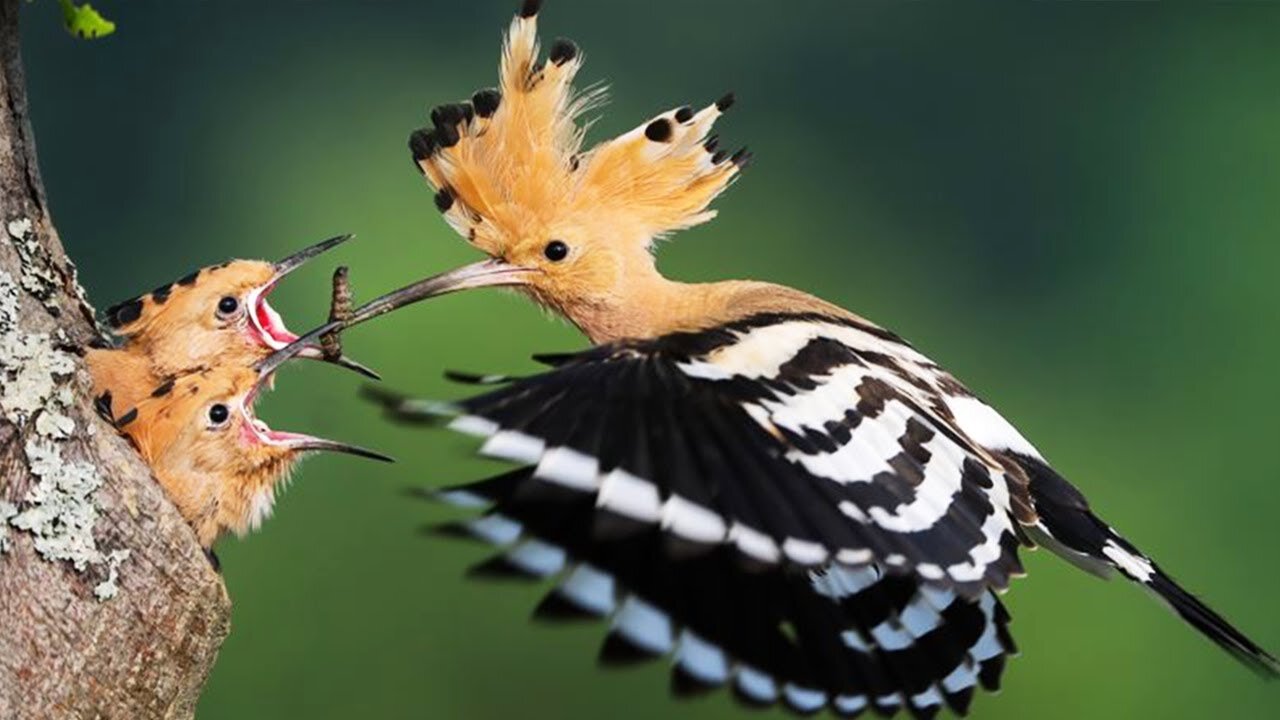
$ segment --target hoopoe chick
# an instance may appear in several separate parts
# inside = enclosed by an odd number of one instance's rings
[[[90,349],[85,360],[94,380],[95,394],[115,407],[116,415],[133,407],[166,380],[202,367],[249,367],[297,339],[266,299],[280,280],[309,261],[352,238],[348,235],[328,239],[274,263],[256,260],[235,260],[201,269],[149,293],[111,307],[106,312],[106,325],[124,340],[119,347]],[[330,361],[377,379],[377,374],[349,358],[339,357]],[[302,348],[299,357],[328,360],[319,344]]]
[[[481,453],[519,465],[505,475],[438,493],[443,500],[489,511],[455,528],[503,548],[478,570],[556,579],[538,615],[609,617],[611,631],[600,653],[606,663],[670,656],[676,692],[726,685],[751,704],[783,703],[792,710],[933,717],[944,706],[964,715],[977,688],[996,689],[1014,644],[999,595],[1023,572],[1018,548],[1039,543],[1091,573],[1120,575],[1153,592],[1194,628],[1261,675],[1277,676],[1277,660],[1186,590],[1093,511],[1085,498],[1013,426],[948,373],[894,333],[799,290],[747,280],[685,285],[658,274],[651,252],[657,238],[714,217],[707,205],[737,177],[746,153],[726,157],[708,133],[729,102],[670,110],[584,152],[578,116],[600,98],[571,89],[582,58],[573,43],[557,41],[542,64],[536,34],[537,2],[526,2],[506,33],[498,88],[433,113],[434,128],[414,132],[409,145],[449,223],[490,258],[380,297],[354,313],[366,317],[447,292],[485,286],[515,286],[576,324],[598,346],[580,353],[544,358],[553,369],[524,379],[485,378],[502,386],[454,405],[453,428],[485,438]],[[376,395],[399,418],[439,413],[442,405]]]
[[[261,362],[247,367],[230,364],[185,373],[154,388],[135,406],[114,419],[119,430],[131,440],[181,514],[192,525],[202,546],[208,549],[226,531],[241,535],[257,528],[272,512],[277,494],[300,459],[307,453],[322,451],[342,452],[390,462],[387,456],[357,446],[298,433],[274,430],[255,415],[254,405],[280,364],[308,346],[301,341],[281,350]]]

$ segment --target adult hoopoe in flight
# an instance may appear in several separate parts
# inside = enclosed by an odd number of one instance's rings
[[[266,299],[280,280],[315,257],[351,239],[349,234],[328,239],[274,263],[256,260],[236,260],[201,269],[139,297],[114,305],[105,312],[108,327],[123,339],[121,346],[89,349],[85,359],[94,381],[95,395],[114,405],[116,416],[139,404],[152,390],[172,378],[201,367],[250,366],[297,339]],[[376,379],[376,373],[345,357],[337,357],[334,362]],[[319,344],[300,348],[299,357],[327,359]]]
[[[303,454],[318,451],[337,451],[389,462],[388,456],[348,444],[297,433],[273,430],[255,415],[254,406],[263,388],[271,383],[275,372],[285,361],[309,352],[326,327],[286,345],[257,362],[246,365],[231,363],[202,367],[171,378],[151,390],[138,404],[112,419],[119,431],[131,440],[181,514],[192,526],[206,551],[228,530],[240,536],[257,527],[271,514],[278,490]]]
[[[571,85],[582,59],[574,43],[557,39],[542,63],[535,28],[539,2],[525,2],[504,40],[499,87],[432,111],[433,128],[413,132],[409,145],[447,221],[489,258],[379,298],[355,314],[362,318],[445,292],[487,286],[513,287],[573,322],[596,346],[584,352],[545,358],[553,368],[453,405],[452,428],[486,438],[480,452],[521,466],[498,477],[438,493],[446,501],[489,510],[457,528],[504,549],[480,569],[558,578],[539,614],[610,618],[604,661],[670,656],[677,691],[724,685],[752,704],[784,703],[796,711],[877,712],[933,716],[944,705],[965,714],[976,687],[995,688],[1014,644],[999,596],[1022,571],[1018,546],[1041,545],[1099,576],[1118,573],[1154,592],[1192,626],[1261,675],[1276,676],[1277,660],[1186,591],[1092,511],[1088,503],[1017,430],[957,380],[892,332],[801,291],[762,282],[679,283],[657,273],[652,252],[657,238],[712,219],[709,203],[738,177],[746,154],[721,151],[710,129],[732,98],[699,109],[677,107],[585,152],[578,117],[599,100],[598,92],[576,94]],[[437,404],[376,395],[398,417],[442,412]]]

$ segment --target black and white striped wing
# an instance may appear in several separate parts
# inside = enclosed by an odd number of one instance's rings
[[[755,706],[779,703],[805,714],[825,707],[849,717],[870,709],[886,715],[903,708],[916,717],[933,717],[944,705],[964,715],[977,688],[997,689],[1007,655],[1016,649],[1006,627],[1010,618],[992,590],[973,600],[905,576],[890,575],[874,564],[856,568],[835,565],[810,569],[783,565],[744,570],[736,552],[726,546],[672,562],[661,532],[654,529],[604,541],[597,536],[597,510],[588,495],[539,481],[528,468],[438,493],[434,496],[457,505],[490,508],[486,514],[445,527],[453,534],[472,536],[502,548],[500,554],[472,568],[475,575],[557,578],[534,616],[549,621],[595,617],[609,621],[609,632],[599,654],[602,664],[623,664],[662,657],[671,658],[673,691],[683,695],[728,684],[739,699]]]
[[[555,368],[460,403],[452,428],[485,437],[482,454],[533,466],[536,479],[582,493],[593,500],[601,537],[660,527],[674,552],[694,554],[719,546],[732,547],[751,563],[808,567],[880,565],[977,598],[986,588],[1003,589],[1020,569],[1016,513],[1026,488],[950,423],[933,364],[886,332],[824,317],[767,315],[705,332],[674,334],[648,341],[608,345],[553,360]],[[414,407],[401,405],[400,414],[413,414]]]
[[[1005,628],[1008,617],[994,594],[1018,571],[1016,520],[1026,487],[954,426],[949,397],[961,412],[962,387],[885,331],[824,317],[768,315],[710,331],[607,346],[549,359],[553,369],[524,379],[474,378],[500,387],[452,407],[452,428],[484,437],[482,453],[524,466],[498,478],[438,493],[446,501],[489,510],[456,528],[505,549],[478,570],[560,578],[540,614],[585,614],[608,618],[612,626],[602,658],[671,656],[676,689],[731,684],[738,696],[755,703],[782,702],[800,712],[826,707],[845,714],[902,709],[928,717],[945,705],[963,713],[976,686],[994,687],[1013,644]],[[410,418],[439,413],[440,405],[380,396],[394,415]]]
[[[485,437],[482,453],[524,466],[504,476],[437,494],[446,501],[489,509],[457,528],[504,548],[480,570],[559,578],[540,615],[599,615],[612,623],[602,659],[669,656],[676,690],[730,684],[744,700],[807,712],[826,707],[845,715],[901,710],[929,718],[945,704],[963,715],[976,686],[994,687],[1013,644],[996,593],[1021,571],[1016,554],[1019,538],[1031,537],[1093,572],[1114,568],[1157,594],[1191,625],[1266,677],[1278,675],[1276,660],[1183,588],[1091,511],[1082,495],[1047,465],[1016,429],[937,366],[890,333],[868,324],[823,316],[770,314],[711,330],[610,345],[551,359],[552,370],[524,379],[482,378],[501,387],[451,407],[453,428]],[[441,406],[382,395],[383,403],[400,418],[439,413]]]

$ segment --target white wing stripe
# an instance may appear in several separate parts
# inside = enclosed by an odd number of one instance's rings
[[[799,392],[778,400],[765,400],[760,403],[771,411],[770,419],[773,423],[797,432],[803,432],[805,427],[820,429],[828,422],[838,422],[844,419],[846,411],[858,403],[857,385],[870,373],[867,368],[856,365],[846,365],[835,369],[829,376],[809,378],[817,384],[813,389]]]
[[[953,564],[946,569],[948,574],[957,582],[975,582],[983,578],[988,567],[1002,555],[1001,539],[1006,531],[1012,531],[1008,514],[996,511],[987,518],[981,529],[985,539],[983,543],[969,550],[970,562]],[[995,485],[999,486],[1003,483],[998,480]]]
[[[956,693],[976,685],[978,677],[978,668],[968,662],[962,662],[946,677],[941,682],[943,689],[948,693]]]
[[[727,531],[726,523],[720,515],[700,505],[674,494],[663,503],[661,522],[663,528],[696,542],[716,543],[724,541]]]
[[[562,548],[534,539],[530,539],[519,544],[506,555],[507,561],[524,571],[536,577],[543,578],[558,572],[563,568],[566,562],[566,553]]]
[[[735,674],[735,684],[741,692],[759,702],[768,703],[776,701],[778,692],[776,684],[771,676],[749,665],[738,664]]]
[[[761,532],[743,524],[735,522],[730,528],[728,535],[728,541],[732,543],[741,551],[755,558],[768,562],[777,562],[780,556],[780,550],[777,544],[773,539]]]
[[[601,482],[596,501],[598,506],[628,517],[645,522],[656,523],[661,519],[661,502],[657,488],[654,484],[617,467],[606,474]]]
[[[936,687],[930,687],[925,691],[911,697],[911,702],[914,706],[922,708],[927,707],[937,706],[942,704],[942,698]]]
[[[594,491],[600,486],[598,460],[594,457],[570,448],[561,446],[548,449],[541,455],[534,473],[536,477],[546,480],[577,490],[588,492]]]
[[[859,329],[840,324],[809,320],[793,320],[755,327],[739,334],[736,342],[713,350],[692,370],[704,379],[726,379],[735,375],[749,378],[772,377],[777,375],[782,365],[792,358],[811,340],[821,337],[833,338],[851,348],[893,356],[917,364],[932,364],[927,358],[908,346],[881,338]],[[709,369],[706,365],[714,366],[719,372]],[[689,373],[687,364],[681,367]]]
[[[480,448],[480,453],[486,456],[520,463],[531,464],[539,462],[545,447],[544,441],[538,438],[515,431],[509,430],[501,430],[493,434],[489,438]]]
[[[1039,459],[1043,459],[1037,449],[1028,441],[1004,418],[994,409],[974,397],[943,396],[943,400],[954,417],[954,422],[970,439],[983,446],[997,450],[1010,450]]]
[[[932,455],[924,470],[924,479],[915,489],[915,502],[901,504],[889,511],[879,507],[870,507],[867,513],[872,521],[883,529],[894,532],[906,533],[927,530],[944,517],[952,505],[952,498],[962,490],[962,469],[957,463],[959,453],[955,452],[953,444],[943,436],[937,434],[924,446]]]
[[[613,576],[603,572],[588,564],[581,564],[574,568],[557,589],[563,597],[583,609],[598,615],[603,616],[613,612],[616,606],[615,595],[615,582]]]
[[[787,452],[786,459],[799,463],[812,474],[843,484],[855,482],[869,482],[874,475],[881,472],[894,473],[888,461],[903,451],[899,440],[906,432],[907,420],[914,415],[907,406],[896,399],[887,403],[883,412],[876,417],[863,420],[852,432],[851,439],[833,453],[805,454],[794,448]]]
[[[495,545],[501,546],[513,543],[518,539],[523,531],[523,527],[520,523],[501,515],[484,515],[465,522],[465,526],[470,533],[477,538]]]
[[[614,618],[614,630],[633,644],[652,653],[661,655],[671,652],[673,645],[673,631],[670,616],[656,607],[634,596],[627,596]]]
[[[983,662],[1003,654],[1005,651],[999,640],[995,620],[996,598],[991,592],[983,594],[979,602],[982,610],[987,620],[983,633],[972,648],[970,654],[978,662]]]
[[[938,609],[933,607],[928,597],[918,593],[900,614],[899,619],[902,625],[913,637],[918,639],[937,628],[941,625],[941,617]]]
[[[788,703],[802,713],[815,712],[826,704],[827,698],[826,694],[818,690],[798,686],[788,682],[783,688],[784,695]]]
[[[703,682],[711,684],[719,684],[725,682],[729,675],[729,662],[723,650],[717,646],[708,642],[690,630],[685,629],[680,632],[680,640],[674,659],[686,672]]]
[[[501,428],[498,424],[488,419],[473,415],[461,415],[451,421],[447,426],[451,429],[466,434],[481,437],[487,437],[497,432]]]
[[[805,565],[816,565],[825,562],[828,557],[828,553],[825,547],[818,543],[791,538],[785,538],[782,547],[783,553],[795,563]]]
[[[810,341],[818,337],[830,334],[826,331],[833,326],[827,324],[803,321],[793,321],[760,326],[739,334],[736,342],[713,350],[703,361],[729,374],[753,378],[777,376],[783,364],[790,360]]]
[[[844,715],[853,715],[862,711],[868,705],[868,698],[864,695],[855,695],[853,696],[837,696],[834,702],[835,706],[840,713]]]

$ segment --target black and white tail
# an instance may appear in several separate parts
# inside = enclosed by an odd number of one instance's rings
[[[1091,511],[1087,501],[1079,491],[1043,461],[1025,455],[1009,453],[1026,471],[1030,480],[1030,489],[1040,521],[1037,540],[1070,561],[1096,574],[1106,576],[1113,570],[1144,586],[1172,609],[1178,616],[1259,675],[1269,678],[1280,677],[1280,662],[1162,571],[1158,565]]]

